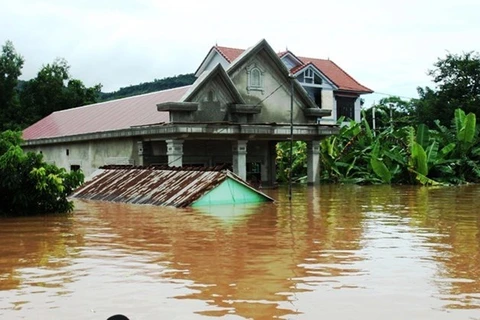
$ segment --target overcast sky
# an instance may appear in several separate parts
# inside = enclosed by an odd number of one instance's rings
[[[432,84],[426,73],[437,59],[445,56],[447,52],[456,53],[480,50],[480,0],[405,0],[399,1],[377,0],[295,1],[227,1],[205,0],[200,1],[122,0],[78,0],[74,1],[56,0],[0,0],[0,44],[12,40],[16,49],[25,59],[22,79],[29,79],[35,76],[43,64],[52,63],[56,57],[63,57],[70,63],[72,77],[82,80],[88,86],[101,83],[105,92],[113,91],[123,87],[175,75],[194,72],[213,45],[246,48],[265,38],[276,51],[290,50],[296,55],[331,59],[364,85],[381,94],[366,96],[367,106],[388,94],[417,98],[416,87]]]

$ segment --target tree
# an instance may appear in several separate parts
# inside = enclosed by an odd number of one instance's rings
[[[191,73],[189,74],[181,74],[176,76],[163,78],[164,79],[156,79],[151,82],[142,83],[137,85],[131,85],[127,87],[123,87],[116,91],[108,93],[101,93],[101,101],[113,100],[136,95],[163,90],[179,87],[193,84],[196,79],[195,74]]]
[[[44,162],[41,154],[37,154],[32,152],[24,153],[20,146],[22,141],[20,132],[6,131],[0,134],[0,214],[7,215],[29,215],[45,213],[67,212],[73,209],[73,203],[67,200],[67,196],[78,186],[83,182],[83,174],[79,171],[73,171],[67,174],[66,170]]]
[[[412,102],[403,100],[400,97],[392,96],[391,97],[383,98],[376,104],[365,110],[365,116],[367,121],[371,128],[378,129],[382,129],[392,125],[397,126],[408,125],[415,122],[415,107]],[[373,124],[373,111],[375,108],[375,127]]]
[[[428,87],[424,88],[418,88],[418,92],[420,97],[416,102],[416,106],[419,123],[424,123],[428,125],[433,125],[435,119],[438,119],[442,125],[449,125],[454,113],[455,109],[460,108],[467,112],[475,113],[477,117],[480,116],[480,55],[476,52],[468,52],[460,55],[448,53],[444,59],[440,59],[434,64],[434,68],[427,73],[433,77],[433,81],[436,85],[436,91]]]
[[[18,79],[21,74],[21,70],[23,66],[24,60],[22,56],[17,53],[11,41],[6,41],[5,45],[3,45],[0,57],[0,132],[9,129],[18,129],[19,125],[18,124],[21,119],[21,115],[20,104],[17,91]]]
[[[89,88],[84,85],[80,80],[71,78],[69,71],[70,67],[65,59],[58,58],[52,64],[48,64],[42,67],[35,78],[27,82],[24,86],[21,95],[21,101],[26,114],[29,118],[27,122],[32,123],[56,111],[67,109],[89,104],[95,103],[99,96],[101,88],[99,84]]]
[[[372,184],[370,183],[429,184],[459,184],[470,182],[478,183],[480,179],[480,144],[479,131],[476,124],[476,117],[474,113],[465,114],[464,110],[456,109],[453,120],[455,126],[448,128],[435,121],[436,129],[431,129],[423,123],[416,126],[390,126],[378,131],[375,136],[364,118],[361,123],[352,122],[347,126],[341,127],[339,136],[331,136],[321,141],[321,176],[324,181],[331,182]]]

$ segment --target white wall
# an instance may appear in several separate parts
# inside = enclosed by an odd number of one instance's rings
[[[126,139],[98,140],[88,142],[62,143],[53,145],[35,146],[23,146],[24,151],[42,152],[45,162],[51,163],[64,168],[69,171],[72,165],[79,165],[86,177],[90,176],[95,170],[104,165],[111,164],[135,164],[138,160],[138,154],[136,145],[131,138],[124,138]]]

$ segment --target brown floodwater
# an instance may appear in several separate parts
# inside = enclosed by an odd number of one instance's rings
[[[382,186],[294,187],[292,205],[287,200],[286,188],[266,191],[279,201],[272,204],[211,207],[202,210],[77,201],[74,213],[69,215],[0,219],[0,319],[104,319],[113,314],[122,313],[133,319],[203,319],[211,317],[236,319],[480,319],[480,186],[437,188]]]

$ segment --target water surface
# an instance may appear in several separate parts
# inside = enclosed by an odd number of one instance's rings
[[[295,187],[292,204],[288,202],[285,189],[266,191],[279,201],[273,204],[197,209],[181,209],[81,201],[76,201],[76,211],[70,215],[0,219],[0,319],[105,319],[114,313],[123,313],[134,319],[200,319],[220,317],[228,319],[480,319],[480,186],[436,188],[376,186]]]

